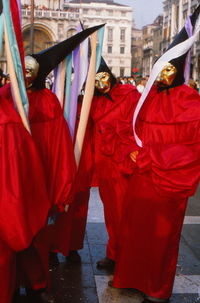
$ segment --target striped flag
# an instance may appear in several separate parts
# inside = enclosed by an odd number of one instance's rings
[[[21,30],[19,14],[19,9],[16,0],[3,0],[4,29],[5,33],[5,45],[7,57],[8,68],[10,76],[13,95],[13,98],[24,125],[26,129],[30,132],[30,129],[28,119],[28,100],[24,80],[24,74],[22,64],[23,60],[23,51]],[[20,53],[19,48],[21,51]]]

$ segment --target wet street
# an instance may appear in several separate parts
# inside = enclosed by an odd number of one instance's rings
[[[143,300],[141,295],[130,290],[113,289],[106,284],[112,277],[111,272],[96,269],[96,261],[104,257],[107,239],[107,235],[105,229],[102,205],[96,188],[91,189],[91,195],[88,220],[84,249],[80,253],[82,262],[78,263],[67,262],[63,256],[59,255],[60,264],[52,268],[53,280],[53,292],[56,298],[56,303],[139,303]],[[177,271],[171,303],[200,303],[200,188],[196,195],[190,199],[184,224],[181,240],[179,259],[177,266]]]

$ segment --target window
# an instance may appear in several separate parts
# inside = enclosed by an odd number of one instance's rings
[[[75,34],[76,34],[76,29],[69,29],[67,32],[67,38],[69,38]]]
[[[112,53],[112,46],[108,46],[108,51],[107,51],[109,54]]]
[[[83,14],[87,15],[86,14],[88,13],[88,9],[83,9]]]
[[[108,28],[108,41],[113,41],[113,28]]]
[[[120,77],[124,77],[124,68],[120,68]]]
[[[121,42],[125,42],[125,29],[120,29],[120,40]]]
[[[109,16],[113,16],[113,10],[109,10]]]
[[[127,16],[126,15],[126,12],[123,12],[122,10],[121,15],[123,17]]]
[[[124,54],[125,52],[125,48],[126,47],[122,46],[120,48],[120,54]]]

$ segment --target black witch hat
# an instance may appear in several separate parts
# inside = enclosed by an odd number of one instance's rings
[[[111,79],[111,88],[116,82],[116,78],[113,74],[105,61],[103,57],[101,57],[101,60],[100,65],[98,69],[97,73],[104,72],[106,72],[110,75]]]
[[[32,54],[31,56],[35,58],[39,64],[39,69],[37,77],[34,81],[32,87],[37,88],[35,89],[40,89],[45,87],[45,80],[48,74],[61,62],[65,59],[67,55],[71,53],[80,43],[90,35],[105,25],[103,24],[89,28],[86,29],[67,39],[55,45],[36,54]]]
[[[185,82],[184,75],[184,71],[186,59],[187,55],[189,51],[183,55],[181,56],[171,60],[170,63],[176,67],[177,71],[176,77],[175,78],[171,86],[169,87],[173,87],[178,86],[184,83]],[[182,42],[188,39],[189,37],[186,29],[185,26],[184,26],[181,31],[177,34],[173,41],[169,46],[167,50],[168,50]],[[200,5],[198,5],[193,14],[189,17],[191,22],[192,28],[193,31],[195,26],[195,25],[200,13]]]
[[[116,78],[113,74],[105,61],[103,57],[101,57],[101,60],[100,65],[98,69],[97,73],[103,72],[107,72],[110,76],[110,81],[111,85],[110,89],[112,89],[112,88],[116,83],[117,82]],[[95,88],[95,95],[103,95],[112,100],[111,95],[110,97],[109,92],[105,94],[101,93],[99,90]]]

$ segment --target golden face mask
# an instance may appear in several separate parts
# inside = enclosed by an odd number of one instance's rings
[[[38,73],[39,67],[39,63],[31,56],[26,56],[25,59],[25,63],[26,79],[26,88],[30,88],[33,82],[36,78]]]
[[[177,73],[177,70],[175,66],[174,66],[170,63],[168,63],[163,69],[158,77],[156,81],[158,85],[161,84],[167,86],[171,86],[174,80]]]
[[[100,92],[104,94],[108,92],[109,92],[111,86],[110,77],[109,73],[105,72],[99,72],[101,73],[97,73],[95,79],[95,86],[99,91]]]

